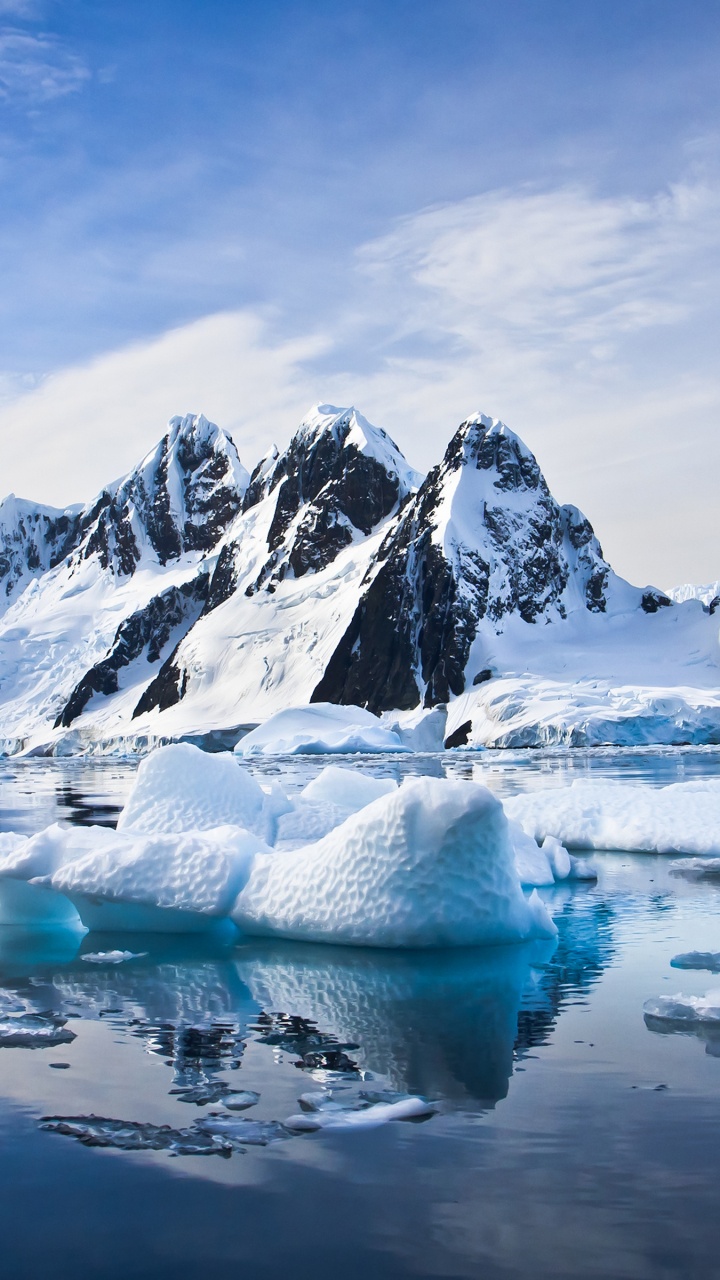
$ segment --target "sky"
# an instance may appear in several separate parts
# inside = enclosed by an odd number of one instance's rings
[[[430,468],[463,418],[479,410],[504,419],[534,450],[555,496],[586,511],[615,570],[642,586],[720,578],[720,314],[720,0],[316,0],[0,0],[0,490],[56,505],[87,500],[151,449],[173,414],[201,411],[231,433],[249,469],[274,441],[282,448],[312,403],[352,404],[392,434],[415,467]]]

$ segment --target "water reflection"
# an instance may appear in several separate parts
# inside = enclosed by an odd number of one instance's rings
[[[0,930],[0,979],[6,999],[20,1001],[27,1012],[74,1018],[73,1030],[82,1035],[82,1021],[105,1021],[116,1035],[111,1050],[120,1087],[123,1077],[123,1056],[134,1041],[171,1070],[165,1081],[166,1096],[202,1108],[232,1104],[241,1089],[236,1073],[250,1044],[266,1056],[266,1073],[274,1073],[281,1054],[286,1072],[294,1076],[296,1096],[303,1091],[302,1075],[320,1087],[368,1085],[398,1094],[438,1100],[444,1108],[483,1111],[506,1098],[516,1060],[547,1041],[564,1004],[587,993],[613,955],[613,911],[599,896],[582,888],[564,893],[553,906],[559,925],[559,942],[444,952],[399,953],[255,940],[239,947],[200,939],[149,936],[133,938],[133,950],[148,953],[119,965],[89,966],[80,959],[84,951],[110,951],[128,940],[106,936],[81,939],[66,931]]]

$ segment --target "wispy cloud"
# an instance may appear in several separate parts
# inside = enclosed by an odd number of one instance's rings
[[[13,396],[0,411],[5,481],[28,496],[58,502],[84,498],[135,461],[154,441],[170,413],[202,410],[232,431],[248,466],[276,439],[282,445],[310,402],[357,403],[371,419],[390,429],[415,465],[428,466],[439,457],[456,424],[477,407],[502,417],[534,447],[556,494],[588,510],[617,569],[640,581],[717,577],[719,536],[716,491],[720,386],[716,355],[720,332],[715,302],[720,290],[720,187],[707,177],[677,185],[653,198],[598,197],[582,187],[504,190],[429,209],[394,223],[388,234],[362,246],[346,266],[344,303],[329,303],[318,281],[303,332],[283,319],[283,311],[226,310],[54,375],[37,388]],[[173,274],[170,253],[161,268]]]
[[[0,35],[0,100],[21,105],[40,105],[78,91],[91,78],[91,72],[79,56],[53,35],[6,29]],[[11,11],[15,16],[24,16],[24,12],[16,8]]]
[[[319,394],[305,370],[308,363],[320,355],[328,339],[312,334],[282,342],[272,340],[264,318],[247,310],[217,314],[172,330],[150,341],[138,343],[45,378],[42,384],[0,407],[0,437],[3,442],[3,471],[17,493],[54,504],[86,500],[117,475],[130,468],[154,444],[170,415],[201,411],[230,431],[244,459],[251,467],[279,431],[287,437],[303,411]]]

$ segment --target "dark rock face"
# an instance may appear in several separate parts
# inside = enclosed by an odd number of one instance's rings
[[[55,727],[69,727],[84,710],[91,698],[96,694],[107,696],[118,691],[119,686],[118,673],[144,654],[149,663],[157,662],[175,629],[182,626],[184,634],[197,619],[206,600],[210,575],[204,571],[195,579],[178,587],[172,587],[152,599],[144,609],[134,613],[119,626],[109,653],[104,659],[88,670],[76,686],[55,723]]]
[[[290,572],[296,578],[324,569],[353,539],[356,532],[366,536],[391,513],[405,495],[399,476],[371,453],[364,452],[348,439],[354,424],[354,413],[350,411],[336,417],[330,426],[314,431],[300,429],[284,455],[273,454],[254,469],[242,508],[247,512],[277,489],[277,501],[267,537],[269,557],[247,595],[269,584],[275,586]],[[377,433],[392,451],[399,452],[383,431]]]
[[[500,631],[505,617],[514,613],[531,625],[554,610],[561,619],[567,614],[563,596],[572,572],[582,579],[587,609],[603,611],[609,571],[588,521],[574,508],[560,508],[551,495],[534,457],[513,434],[485,419],[466,421],[452,439],[441,465],[431,471],[415,497],[404,508],[379,551],[379,569],[368,573],[366,586],[352,620],[330,660],[311,700],[363,705],[375,712],[445,702],[464,691],[468,658],[482,619]]]
[[[672,607],[672,600],[660,592],[653,590],[648,590],[642,595],[641,606],[644,611],[649,614],[656,613],[661,607]]]

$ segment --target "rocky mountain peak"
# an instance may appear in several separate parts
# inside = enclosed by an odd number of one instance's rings
[[[104,491],[82,513],[83,542],[80,553],[85,559],[97,554],[103,567],[125,577],[131,574],[147,551],[163,565],[190,551],[207,552],[213,548],[241,508],[249,477],[229,436],[203,416],[190,414],[170,419],[167,432],[152,451],[129,474]]]
[[[274,510],[267,532],[268,561],[258,577],[255,588],[268,583],[276,585],[290,570],[296,578],[325,567],[358,534],[366,536],[403,503],[422,478],[412,469],[387,433],[374,427],[353,408],[343,409],[319,404],[306,416],[284,453],[274,450],[254,468],[242,507],[246,512],[276,493]]]
[[[496,635],[513,615],[528,624],[565,619],[569,608],[582,607],[594,612],[604,612],[610,571],[588,521],[576,508],[561,508],[550,493],[534,456],[521,440],[500,421],[479,413],[463,422],[449,444],[442,463],[432,470],[391,528],[378,554],[379,568],[370,578],[350,625],[312,698],[367,705],[373,710],[415,706],[421,700],[430,706],[464,692],[469,653],[482,628]]]

